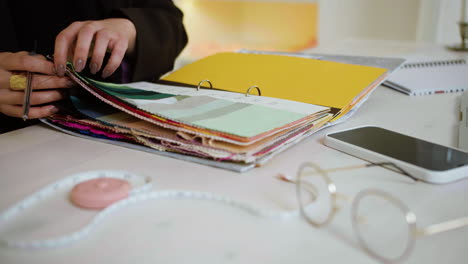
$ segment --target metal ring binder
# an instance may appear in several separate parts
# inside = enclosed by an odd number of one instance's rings
[[[213,87],[211,81],[207,79],[206,79],[204,80],[203,80],[199,82],[197,87],[197,91],[199,91],[201,86],[204,82],[208,82],[211,90]]]
[[[254,86],[249,87],[246,92],[245,95],[248,96],[249,96],[251,89],[256,88],[258,92],[258,96],[261,96],[261,92],[260,88],[256,85],[252,85]]]

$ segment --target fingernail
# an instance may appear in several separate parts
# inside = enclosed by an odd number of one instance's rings
[[[67,80],[66,82],[66,86],[69,87],[73,87],[75,84],[76,83],[72,80]]]
[[[56,68],[56,72],[59,77],[63,77],[65,73],[65,66],[62,64],[61,64]]]
[[[49,113],[52,114],[56,113],[60,110],[59,109],[57,106],[53,105],[52,104],[49,108]]]
[[[62,91],[64,90],[60,91],[61,99],[63,99],[69,97],[69,95],[68,91]]]
[[[98,67],[97,63],[92,63],[90,67],[91,74],[96,74],[97,70],[98,72]]]
[[[102,79],[103,77],[104,79],[110,76],[111,74],[109,70],[104,70],[102,75]]]
[[[74,64],[75,70],[75,71],[80,72],[82,71],[84,67],[83,66],[83,60],[81,59],[77,59]]]

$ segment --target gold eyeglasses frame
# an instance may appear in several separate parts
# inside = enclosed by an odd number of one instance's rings
[[[411,253],[415,245],[416,241],[419,237],[428,236],[467,226],[468,226],[468,216],[455,219],[435,224],[421,228],[417,228],[416,215],[401,200],[386,192],[378,189],[371,188],[367,188],[358,192],[352,201],[351,214],[351,218],[353,229],[361,247],[371,256],[385,263],[396,263],[405,260]],[[283,180],[296,184],[296,195],[299,205],[301,214],[308,223],[317,228],[328,225],[333,219],[338,210],[337,201],[338,194],[336,185],[328,175],[328,172],[346,170],[376,166],[392,166],[406,176],[416,179],[397,166],[391,163],[376,163],[324,170],[319,166],[312,162],[305,162],[300,165],[298,169],[295,181],[282,176]],[[376,196],[382,198],[396,207],[401,211],[406,223],[408,227],[408,241],[406,247],[400,255],[392,258],[388,258],[381,255],[372,250],[363,237],[362,233],[359,228],[359,224],[360,218],[358,214],[359,206],[362,199],[370,196]],[[312,203],[304,204],[302,197],[303,193],[307,188],[313,196],[312,202],[317,201],[318,191],[316,187],[302,180],[307,176],[320,176],[325,182],[327,191],[330,196],[330,210],[326,218],[322,221],[317,221],[313,219],[306,213],[305,208]],[[316,172],[306,173],[304,172],[306,168],[312,168]]]

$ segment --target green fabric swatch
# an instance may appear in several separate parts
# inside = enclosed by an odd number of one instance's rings
[[[252,105],[224,115],[218,118],[209,119],[194,121],[193,124],[204,127],[209,127],[215,130],[223,131],[244,137],[252,137],[257,135],[286,125],[305,117],[306,115],[257,105]]]
[[[72,73],[85,82],[94,86],[110,95],[117,97],[143,110],[172,120],[207,129],[226,133],[248,138],[282,127],[307,116],[304,114],[258,105],[239,103],[227,100],[219,99],[207,96],[180,96],[133,88],[125,85],[102,82],[85,77],[75,72],[71,66]],[[176,100],[172,103],[162,102],[158,102],[158,99],[170,98],[175,96]],[[148,101],[140,103],[130,99],[155,100],[152,102]]]
[[[87,81],[103,91],[111,95],[124,98],[135,99],[155,100],[162,99],[175,96],[176,95],[161,93],[134,88],[120,84],[109,83],[97,81],[84,77]]]
[[[75,76],[86,83],[90,84],[110,95],[122,98],[137,99],[155,100],[162,99],[175,96],[176,95],[161,93],[134,88],[121,84],[117,84],[97,81],[87,77],[80,74],[75,71],[72,63],[67,62],[67,67],[70,71]]]

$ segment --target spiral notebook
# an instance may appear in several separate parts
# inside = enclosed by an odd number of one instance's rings
[[[388,79],[384,83],[385,86],[392,88],[409,95],[423,95],[438,94],[456,92],[460,92],[468,90],[468,65],[466,61],[462,59],[455,59],[451,60],[438,60],[432,61],[410,62],[406,63],[396,72],[390,75]]]

